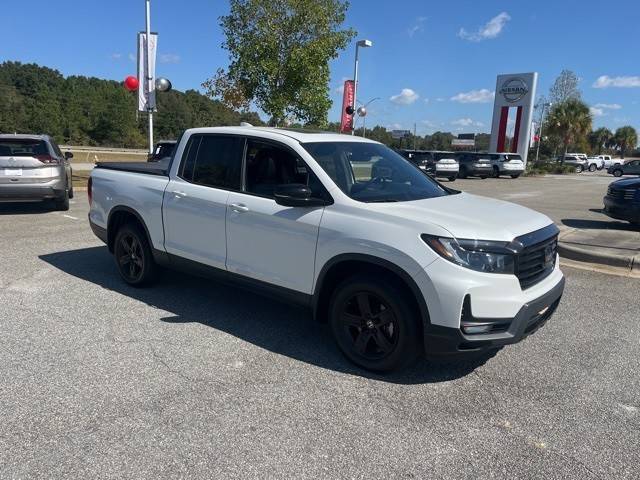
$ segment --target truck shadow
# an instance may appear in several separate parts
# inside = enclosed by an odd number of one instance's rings
[[[565,226],[577,229],[613,230],[628,231],[637,231],[638,227],[626,222],[614,220],[615,219],[605,220],[572,219],[562,219],[561,221]]]
[[[12,203],[0,203],[0,216],[7,215],[18,215],[41,214],[47,214],[55,211],[51,202],[26,202],[16,203],[10,202]]]
[[[483,364],[496,353],[488,354],[470,360],[451,362],[421,360],[414,366],[400,373],[378,375],[358,368],[345,359],[336,347],[328,327],[312,320],[308,312],[253,293],[217,282],[176,272],[165,272],[156,285],[143,289],[136,289],[125,284],[119,277],[112,258],[105,247],[94,247],[43,255],[38,258],[68,274],[173,314],[156,320],[150,317],[150,321],[158,320],[175,326],[179,336],[181,324],[196,322],[232,335],[269,351],[323,368],[391,383],[406,384],[436,383],[453,380],[467,375]]]

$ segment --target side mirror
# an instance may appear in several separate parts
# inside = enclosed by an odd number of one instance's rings
[[[312,193],[311,189],[307,185],[301,184],[285,184],[276,186],[274,196],[277,204],[284,206],[295,207],[310,207],[323,206],[327,204],[326,200],[311,197]]]
[[[64,153],[64,157],[67,159],[70,159],[74,157],[73,153],[69,151],[68,151]]]

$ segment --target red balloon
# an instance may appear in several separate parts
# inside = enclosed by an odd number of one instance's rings
[[[125,79],[124,84],[125,88],[129,91],[136,91],[139,87],[139,82],[137,78],[133,76],[129,76]]]

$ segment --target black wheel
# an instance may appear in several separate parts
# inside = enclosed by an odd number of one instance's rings
[[[465,166],[460,166],[459,171],[458,177],[462,179],[468,178],[467,177],[467,170]]]
[[[71,176],[68,180],[68,186],[69,198],[72,199],[74,198],[74,190],[72,181],[72,177]]]
[[[70,203],[69,201],[70,197],[69,192],[68,190],[65,190],[63,194],[59,197],[54,200],[54,205],[56,210],[61,211],[68,211],[70,207]]]
[[[623,171],[621,169],[617,169],[613,171],[614,178],[615,177],[621,177],[623,175]]]
[[[583,167],[580,165],[579,165],[575,167],[575,172],[578,173],[582,173],[583,171]]]
[[[456,179],[456,177],[454,176],[450,177],[448,177],[449,182],[454,182]]]
[[[125,282],[132,286],[139,287],[149,283],[155,279],[155,275],[156,267],[148,241],[145,234],[139,226],[132,224],[126,224],[120,228],[116,235],[114,246],[114,256],[119,273]]]
[[[513,179],[515,179],[519,178],[520,175],[518,174],[513,174],[515,175],[511,175],[512,180]]]
[[[598,167],[594,164],[590,164],[588,169],[590,173],[591,172],[595,172],[597,168]]]
[[[495,178],[499,178],[500,176],[500,172],[498,167],[496,166],[493,167],[492,177]]]
[[[409,305],[404,293],[388,281],[361,276],[357,276],[346,280],[336,288],[330,303],[330,323],[334,337],[341,351],[354,363],[368,370],[380,372],[387,372],[399,369],[408,365],[416,359],[420,352],[420,339],[418,321]]]
[[[483,180],[488,178],[488,176],[480,176],[481,180],[482,178]]]

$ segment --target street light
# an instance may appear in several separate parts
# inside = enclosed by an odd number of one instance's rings
[[[356,49],[354,67],[354,83],[353,102],[352,106],[353,112],[354,117],[356,113],[356,105],[358,77],[359,47],[368,48],[373,46],[373,42],[369,40],[361,40],[356,43]],[[352,133],[353,136],[355,133],[355,117],[354,119]]]
[[[536,163],[538,163],[539,157],[540,146],[542,139],[544,116],[545,107],[550,107],[552,106],[552,102],[547,102],[549,103],[542,103],[541,106],[542,108],[541,113],[540,124],[538,132],[538,139],[536,151]],[[536,108],[541,105],[535,105]]]
[[[357,112],[358,116],[359,116],[363,118],[363,138],[366,138],[366,121],[367,109],[368,105],[375,101],[380,99],[380,97],[375,97],[359,107],[358,106]],[[355,119],[354,121],[354,132],[355,130]]]

